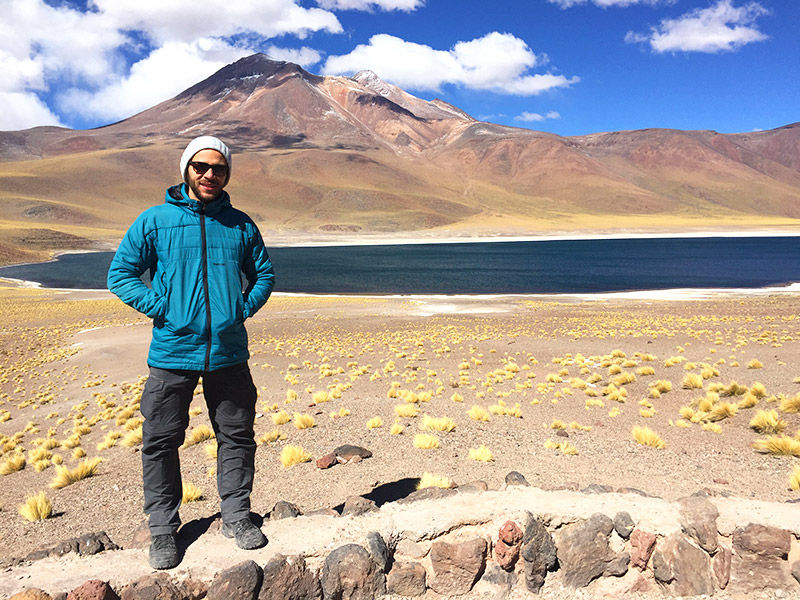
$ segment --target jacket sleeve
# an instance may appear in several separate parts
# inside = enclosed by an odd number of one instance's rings
[[[244,293],[244,308],[243,315],[245,319],[254,315],[267,301],[273,289],[275,278],[274,271],[261,235],[256,226],[252,223],[250,227],[251,231],[250,240],[245,255],[242,270],[248,281],[248,285]]]
[[[155,267],[157,260],[153,239],[154,232],[148,225],[147,213],[142,213],[126,233],[112,261],[107,278],[108,289],[131,307],[151,318],[163,318],[166,310],[166,297],[160,296],[145,284],[141,279],[142,274],[149,269]]]

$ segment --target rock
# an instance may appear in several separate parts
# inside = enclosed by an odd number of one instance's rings
[[[401,539],[397,544],[395,553],[412,558],[421,559],[428,555],[430,547],[412,541],[407,539]]]
[[[625,540],[629,539],[630,536],[635,527],[635,524],[630,514],[626,512],[618,512],[613,521],[614,529],[621,538]]]
[[[788,562],[788,557],[791,544],[791,535],[789,531],[757,524],[750,524],[745,527],[736,528],[733,533],[733,553],[728,591],[749,594],[767,589],[782,590],[794,585]]]
[[[563,490],[568,491],[577,491],[581,488],[577,482],[566,482],[559,485],[549,488],[550,490],[555,491],[559,491]]]
[[[544,583],[547,572],[553,570],[557,563],[557,549],[554,540],[543,524],[531,514],[528,513],[522,544],[521,552],[524,562],[524,571],[527,589],[534,593],[538,593]]]
[[[97,554],[105,549],[101,538],[99,538],[99,534],[84,534],[78,538],[79,547],[78,548],[78,552],[80,556],[87,556]]]
[[[621,552],[613,557],[607,564],[602,576],[609,577],[623,577],[628,571],[628,566],[630,563],[630,555],[626,552]]]
[[[684,532],[695,540],[703,550],[710,554],[714,554],[717,550],[718,544],[718,537],[717,520],[719,513],[715,505],[702,496],[692,496],[679,500],[679,522]]]
[[[616,490],[617,493],[624,494],[633,494],[638,495],[644,497],[655,497],[648,493],[639,489],[630,487],[621,487]]]
[[[141,577],[123,588],[119,595],[121,600],[184,600],[184,596],[181,589],[173,583],[169,575],[163,572],[159,572]]]
[[[501,568],[507,571],[513,570],[519,556],[523,537],[523,532],[515,522],[511,521],[507,521],[499,530],[498,539],[494,549],[495,560]]]
[[[141,549],[148,548],[151,542],[151,539],[148,522],[147,520],[143,520],[132,533],[130,543],[125,547],[132,548],[136,548]]]
[[[49,557],[60,557],[70,553],[78,553],[79,543],[77,538],[68,539],[45,545],[30,552],[24,559],[28,561],[34,561]]]
[[[349,462],[354,458],[366,459],[372,457],[372,452],[362,447],[353,445],[343,445],[336,448],[333,452],[339,462]]]
[[[379,569],[366,550],[362,546],[355,544],[347,544],[338,548],[329,554],[324,561],[321,578],[321,583],[324,600],[372,600],[385,592],[386,580],[384,573]]]
[[[476,596],[498,600],[505,598],[510,592],[517,578],[515,573],[511,572],[507,572],[498,565],[494,564],[489,564],[481,577],[473,588],[473,592]]]
[[[611,493],[614,491],[612,487],[607,485],[597,484],[592,484],[579,491],[585,494],[602,494]]]
[[[790,531],[752,523],[743,528],[736,528],[733,534],[733,545],[735,550],[739,552],[746,552],[766,557],[787,559],[791,545],[791,536]]]
[[[613,522],[609,517],[600,513],[595,513],[589,519],[565,526],[558,534],[557,543],[557,556],[561,571],[566,585],[576,588],[587,586],[593,580],[603,575],[608,565],[615,557],[609,546],[609,536],[613,528]]]
[[[119,597],[106,581],[95,580],[90,580],[85,582],[70,592],[67,596],[67,600],[119,600]]]
[[[382,572],[387,572],[391,558],[390,556],[390,552],[382,536],[377,532],[371,532],[366,535],[367,549],[371,557]]]
[[[337,464],[338,464],[337,458],[334,453],[329,453],[316,460],[316,464],[317,468],[322,469],[327,469]]]
[[[398,505],[422,500],[439,499],[453,495],[457,493],[456,489],[450,488],[428,487],[414,491],[404,498],[397,500]]]
[[[558,437],[569,438],[569,434],[567,431],[563,430],[557,430],[554,434]]]
[[[359,496],[350,496],[345,500],[341,515],[344,516],[356,516],[364,514],[368,512],[377,510],[377,506],[375,502]]]
[[[717,553],[712,559],[712,568],[718,587],[724,590],[728,585],[730,578],[731,565],[732,557],[732,553],[730,549],[724,547],[720,547]]]
[[[221,571],[214,579],[208,589],[207,600],[255,600],[259,593],[263,577],[263,572],[260,566],[252,560],[248,560]]]
[[[302,513],[298,507],[292,503],[280,500],[276,503],[269,514],[269,520],[273,521],[288,518],[294,518],[302,515]]]
[[[201,600],[207,597],[208,590],[208,584],[201,580],[190,577],[188,577],[177,584],[181,592],[183,600]]]
[[[486,541],[481,537],[459,543],[450,543],[442,541],[435,541],[432,545],[430,554],[433,577],[429,584],[434,591],[443,595],[459,595],[468,593],[484,569],[487,546]]]
[[[418,563],[402,563],[398,562],[393,565],[387,577],[387,593],[396,595],[410,597],[421,596],[427,591],[426,578],[427,574],[424,567]]]
[[[67,592],[60,592],[53,595],[53,600],[67,600],[67,596],[68,596]]]
[[[800,561],[796,561],[792,563],[791,568],[791,574],[798,583],[800,583]]]
[[[51,596],[42,590],[37,588],[28,588],[9,597],[8,600],[52,600],[52,596]]]
[[[488,485],[486,482],[478,480],[462,485],[457,488],[458,493],[476,493],[488,491]]]
[[[286,557],[278,554],[267,563],[263,570],[263,579],[259,596],[259,600],[319,600],[322,596],[322,591],[319,580],[315,573],[309,570],[303,557],[299,556]]]
[[[644,571],[655,547],[656,541],[656,536],[652,533],[639,529],[635,529],[630,536],[631,550],[631,566],[638,568],[640,571]]]
[[[517,486],[528,487],[530,485],[524,476],[520,473],[516,471],[512,471],[507,474],[505,478],[505,482],[507,486]]]
[[[715,592],[710,570],[710,557],[688,537],[681,533],[675,532],[658,545],[653,555],[653,570],[656,581],[665,587],[671,595],[682,596],[711,595]]]

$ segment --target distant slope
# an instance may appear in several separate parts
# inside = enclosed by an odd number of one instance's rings
[[[378,240],[394,236],[451,237],[624,230],[797,229],[800,225],[800,122],[770,131],[737,134],[659,129],[600,133],[570,138],[481,122],[443,101],[424,101],[364,70],[352,78],[316,76],[297,66],[255,54],[230,65],[169,100],[118,123],[86,132],[50,127],[0,133],[0,196],[5,210],[0,225],[0,263],[42,257],[52,250],[114,245],[141,209],[162,201],[164,188],[178,180],[177,165],[180,151],[190,138],[210,132],[224,138],[236,153],[230,190],[236,204],[252,213],[267,236],[281,242],[297,242],[323,236],[366,236]]]

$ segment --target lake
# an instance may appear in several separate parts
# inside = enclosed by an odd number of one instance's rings
[[[756,288],[800,282],[800,237],[691,238],[653,238],[494,242],[272,248],[269,252],[276,272],[276,291],[323,294],[561,294],[685,288]],[[0,276],[37,282],[46,287],[105,289],[106,272],[113,256],[110,252],[65,254],[56,261],[0,268]]]

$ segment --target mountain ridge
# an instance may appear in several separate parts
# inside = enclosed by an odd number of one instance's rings
[[[301,239],[332,234],[387,236],[486,236],[598,230],[683,230],[761,228],[796,229],[800,224],[800,121],[767,131],[734,134],[654,128],[564,137],[549,133],[482,122],[442,100],[423,100],[365,70],[350,77],[314,75],[297,65],[256,54],[234,62],[168,100],[121,121],[87,131],[46,127],[0,133],[0,199],[6,200],[7,212],[0,226],[0,256],[54,250],[43,241],[35,248],[18,234],[24,229],[51,230],[63,246],[71,237],[113,245],[138,212],[163,198],[163,188],[177,179],[177,157],[188,139],[209,132],[223,138],[235,152],[231,191],[236,203],[255,215],[264,232]]]

